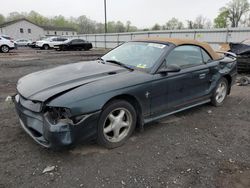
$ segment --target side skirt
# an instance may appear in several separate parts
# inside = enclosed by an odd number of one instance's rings
[[[204,101],[203,101],[196,104],[191,105],[177,110],[175,111],[174,111],[164,114],[161,115],[156,117],[144,119],[144,124],[145,124],[161,119],[176,113],[187,110],[188,109],[198,106],[211,102],[211,100],[209,99]]]

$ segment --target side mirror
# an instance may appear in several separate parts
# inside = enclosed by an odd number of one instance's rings
[[[164,67],[162,68],[157,72],[161,74],[171,73],[172,71],[172,73],[176,72],[180,72],[181,70],[180,66],[173,64],[171,65],[166,66],[168,67]]]

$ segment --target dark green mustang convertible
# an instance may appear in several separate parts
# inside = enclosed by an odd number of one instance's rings
[[[126,142],[137,126],[141,128],[148,123],[189,108],[211,102],[215,106],[221,106],[230,92],[236,76],[236,59],[233,53],[225,53],[223,57],[216,54],[208,44],[190,40],[155,38],[133,41],[125,43],[111,51],[98,60],[89,62],[80,62],[30,74],[20,79],[17,85],[17,93],[13,98],[22,128],[40,145],[50,148],[60,148],[91,139],[96,139],[99,144],[109,148],[115,148]]]

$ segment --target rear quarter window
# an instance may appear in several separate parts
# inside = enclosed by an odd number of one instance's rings
[[[207,63],[212,60],[211,56],[205,51],[206,50],[201,49],[204,62]]]

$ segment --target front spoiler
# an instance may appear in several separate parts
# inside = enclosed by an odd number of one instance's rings
[[[13,96],[13,102],[14,102],[21,126],[28,135],[37,143],[42,146],[46,148],[60,148],[72,145],[79,141],[85,141],[95,137],[97,132],[97,123],[100,115],[100,111],[88,115],[88,117],[76,125],[73,125],[65,123],[59,123],[55,125],[51,124],[43,113],[37,113],[26,109],[19,104]]]

